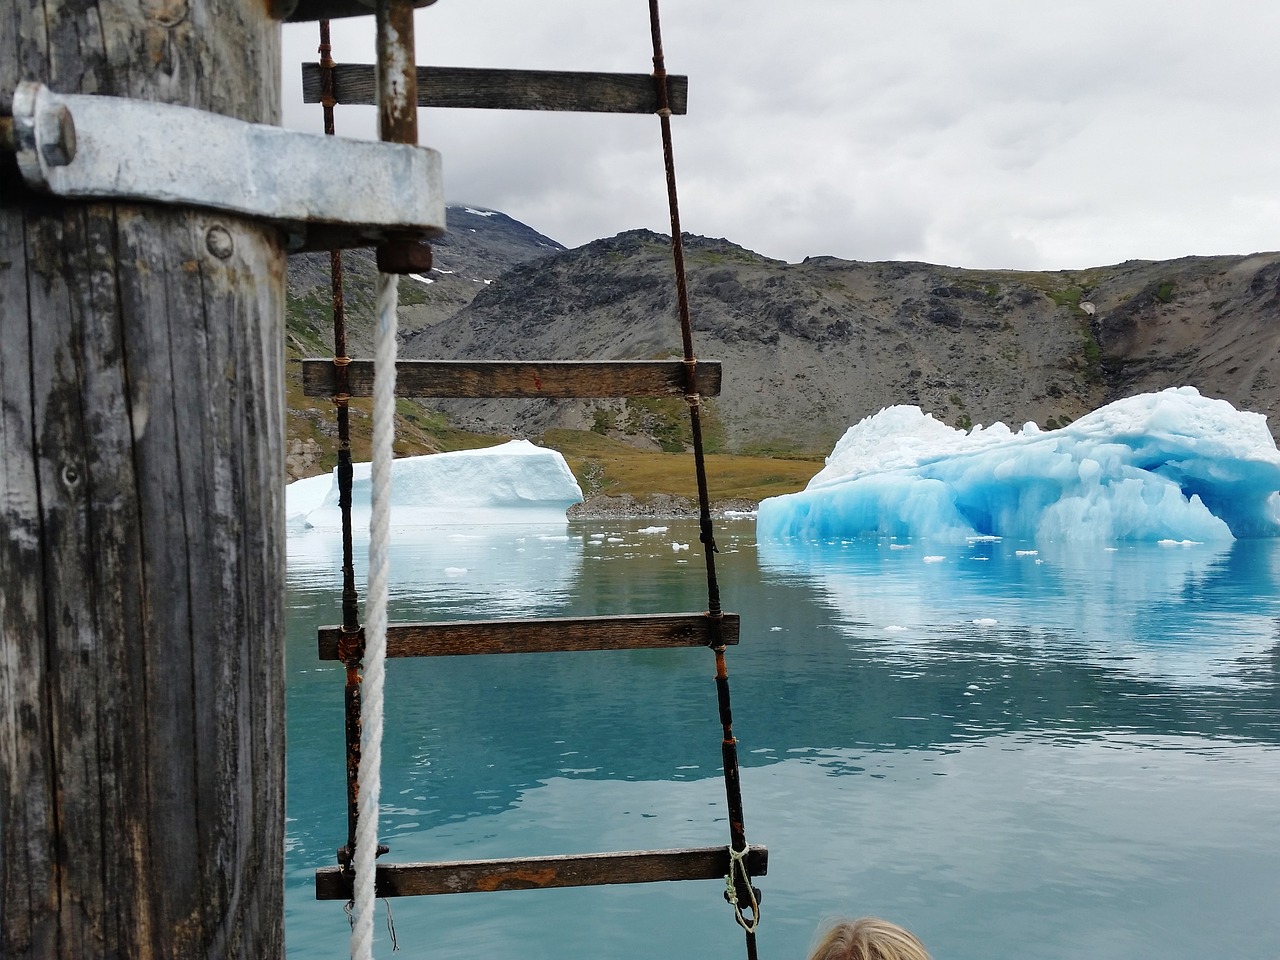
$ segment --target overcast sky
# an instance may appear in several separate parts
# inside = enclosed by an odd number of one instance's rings
[[[970,267],[1057,269],[1193,255],[1280,249],[1280,2],[1264,0],[664,0],[663,35],[668,71],[690,76],[689,114],[672,120],[683,228],[792,262],[817,254],[864,260],[908,259]],[[570,247],[639,226],[669,232],[657,119],[649,117],[424,109],[420,115],[422,142],[443,152],[447,200],[496,208]],[[647,0],[442,0],[416,14],[419,64],[648,73],[651,57]],[[320,106],[301,104],[299,63],[316,59],[317,26],[303,23],[284,28],[284,121],[292,128],[320,131]],[[334,21],[335,60],[372,63],[372,17]],[[338,134],[373,137],[374,108],[338,107]]]

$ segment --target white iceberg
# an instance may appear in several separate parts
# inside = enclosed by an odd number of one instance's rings
[[[535,524],[565,522],[568,507],[583,500],[582,492],[561,453],[517,439],[494,447],[396,459],[392,464],[391,523],[397,527],[421,525],[507,523]],[[336,468],[332,475],[291,482],[286,489],[286,520],[291,532],[312,528],[337,529],[341,527]],[[355,529],[368,529],[371,492],[370,463],[353,463],[352,522]]]
[[[1105,406],[1058,430],[1042,431],[1031,422],[1016,434],[1001,423],[967,432],[946,426],[914,406],[892,406],[848,429],[805,491],[761,502],[756,529],[760,537],[821,540],[869,535],[961,541],[984,535],[1024,540],[1229,541],[1236,538],[1280,536],[1280,455],[1263,415],[1238,411],[1228,402],[1203,397],[1191,386],[1131,397]]]

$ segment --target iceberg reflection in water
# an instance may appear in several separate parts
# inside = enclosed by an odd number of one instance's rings
[[[750,521],[717,525],[723,606],[742,615],[742,643],[728,652],[749,840],[771,847],[759,948],[762,959],[803,957],[819,921],[835,914],[881,913],[914,928],[935,956],[961,960],[1279,957],[1280,837],[1280,542],[1072,548],[987,541],[940,546],[870,540],[807,545],[757,542]],[[382,820],[392,862],[724,843],[727,836],[710,653],[697,650],[399,660],[389,664]],[[458,530],[478,539],[453,541],[440,529],[396,540],[392,591],[396,618],[594,615],[702,609],[706,599],[695,523],[580,522],[535,530]],[[392,903],[403,956],[621,959],[657,955],[739,960],[743,941],[715,882],[446,897]],[[311,875],[345,838],[340,667],[315,661],[315,625],[335,622],[340,578],[333,540],[290,538],[288,831],[286,921],[289,960],[342,956],[347,928],[340,904],[314,902]],[[378,956],[392,956],[382,930]]]
[[[393,530],[390,545],[389,601],[395,618],[397,604],[410,602],[417,607],[430,606],[430,620],[474,616],[475,609],[487,609],[486,617],[517,617],[546,615],[564,602],[578,579],[582,558],[582,536],[570,534],[567,522],[562,523],[422,526],[418,525]],[[314,528],[288,536],[288,578],[292,589],[312,588],[322,594],[341,589],[342,541],[339,529]],[[352,560],[361,590],[367,577],[368,534],[358,534]]]
[[[1070,647],[1074,654],[1152,678],[1193,683],[1234,683],[1237,658],[1261,653],[1276,643],[1277,546],[1273,541],[1195,544],[1012,543],[988,538],[945,545],[868,538],[817,544],[798,541],[763,541],[758,545],[761,568],[767,574],[805,578],[853,635],[881,641],[886,656],[896,647],[923,653],[921,646],[956,638],[1014,636],[1020,641]]]

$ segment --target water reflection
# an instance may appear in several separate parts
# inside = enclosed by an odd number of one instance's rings
[[[534,525],[506,524],[462,526],[411,526],[391,531],[389,601],[398,611],[413,610],[417,619],[452,619],[477,616],[476,610],[487,616],[534,616],[562,605],[575,588],[582,561],[582,535],[571,533],[567,523]],[[341,587],[342,540],[338,529],[314,528],[289,536],[287,543],[290,588],[328,596]],[[364,584],[367,572],[367,532],[357,535],[353,556],[357,583]]]
[[[910,657],[925,655],[930,644],[1006,637],[1016,644],[1046,644],[1066,650],[1073,657],[1103,663],[1142,677],[1181,684],[1226,685],[1242,682],[1242,670],[1274,645],[1280,608],[1276,566],[1280,552],[1271,541],[1240,541],[1233,544],[1031,545],[985,540],[949,548],[869,539],[825,544],[767,541],[759,545],[760,564],[767,574],[808,580],[837,615],[849,636],[880,639],[885,656],[896,650]]]
[[[1277,633],[1280,548],[1275,543],[1076,550],[988,542],[944,550],[884,544],[759,544],[748,521],[718,527],[720,578],[725,608],[742,615],[742,642],[728,653],[750,840],[771,846],[761,956],[802,956],[817,921],[832,913],[879,912],[911,922],[941,958],[1121,956],[1280,956],[1271,913],[1280,889],[1280,852],[1263,839],[1280,833],[1280,706]],[[696,650],[396,660],[389,664],[382,821],[396,861],[720,843],[725,833],[712,658]],[[396,619],[581,615],[703,610],[706,598],[695,525],[577,522],[557,529],[443,531],[395,543],[392,593]],[[741,956],[741,939],[715,888],[679,884],[623,890],[451,897],[395,904],[397,927],[413,954],[635,957],[633,930],[643,931],[644,951],[717,958]],[[310,877],[345,837],[340,669],[314,660],[315,626],[336,619],[339,553],[336,540],[290,540],[288,936],[293,960],[327,957],[345,930],[340,906],[313,902]]]

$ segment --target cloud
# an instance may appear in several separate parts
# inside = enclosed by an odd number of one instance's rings
[[[662,16],[668,69],[690,75],[690,114],[673,121],[684,227],[790,261],[818,253],[861,259],[920,259],[970,267],[1078,268],[1125,259],[1275,249],[1280,128],[1272,121],[1280,64],[1270,47],[1280,31],[1280,6],[1259,0],[1161,0],[1081,0],[1053,5],[1011,0],[811,0],[787,5],[771,0],[668,0]],[[634,117],[427,111],[422,118],[423,141],[444,152],[448,198],[495,206],[571,246],[634,227],[668,230],[656,120]],[[420,63],[646,72],[651,68],[647,13],[641,4],[591,0],[536,4],[521,0],[443,0],[417,14]],[[285,123],[319,130],[319,107],[302,107],[289,79],[301,59],[314,59],[315,25],[286,27]],[[372,61],[371,18],[335,22],[335,58],[352,63]],[[372,137],[373,109],[339,107],[339,132]]]

